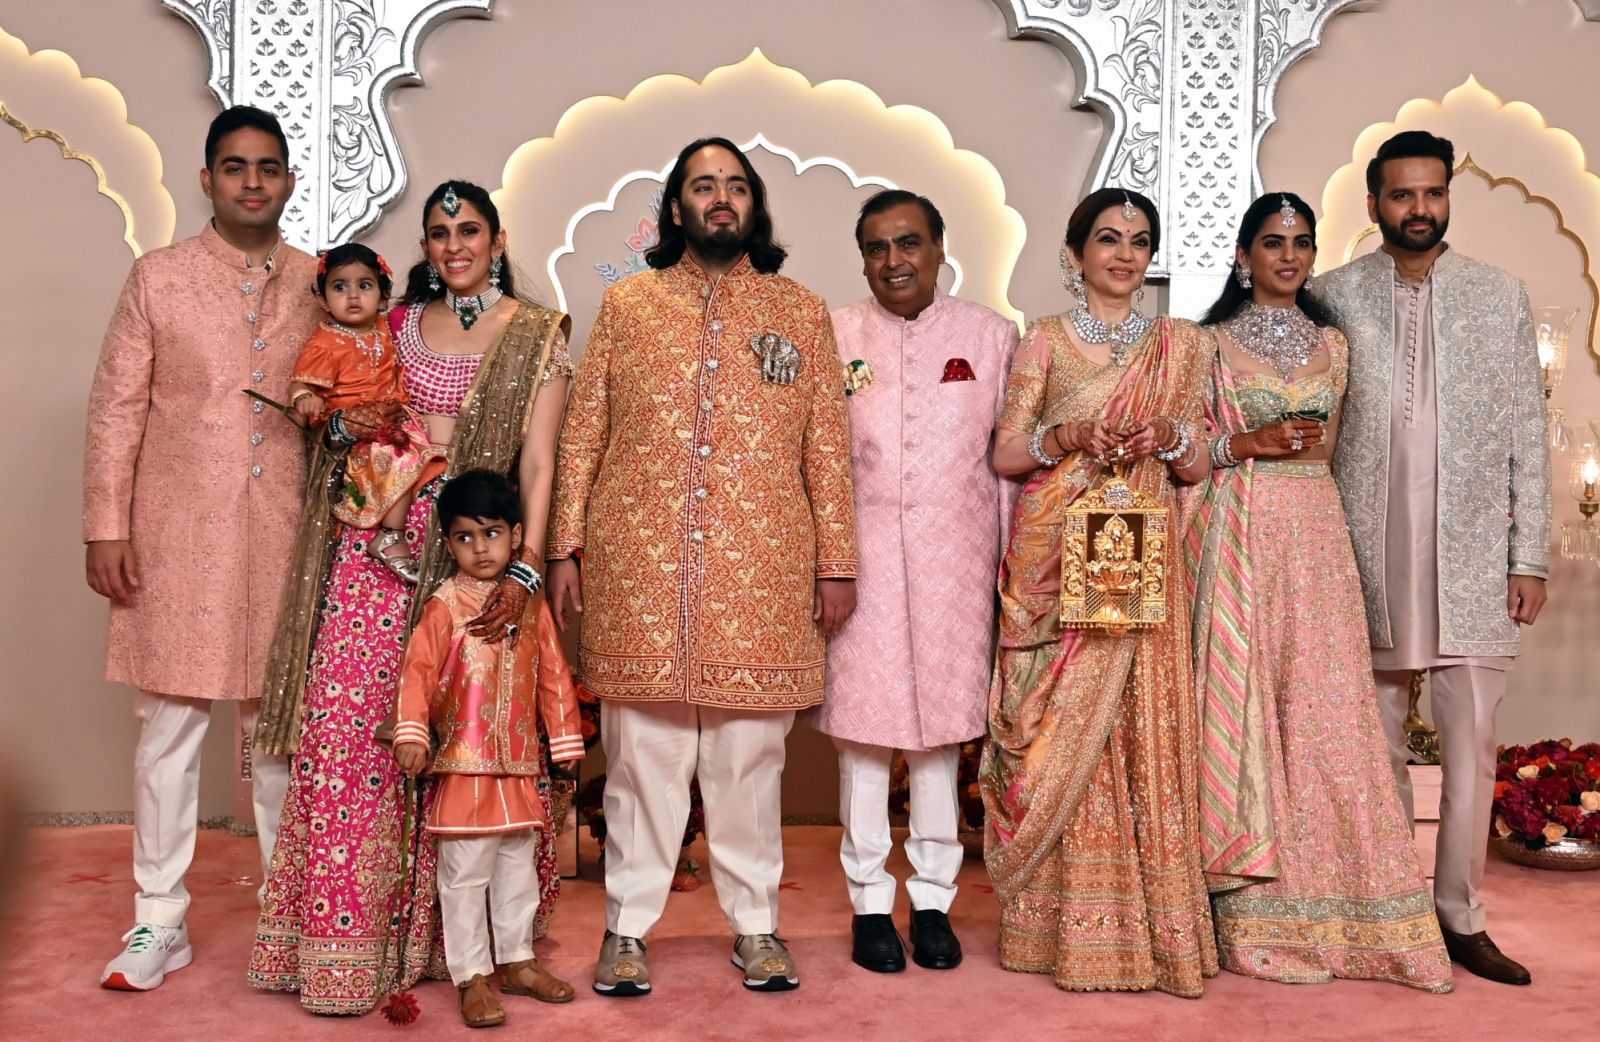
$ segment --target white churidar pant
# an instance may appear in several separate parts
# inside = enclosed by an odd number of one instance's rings
[[[135,921],[176,928],[183,922],[191,899],[183,879],[193,860],[198,824],[200,759],[203,742],[217,700],[170,695],[141,691],[133,706],[141,727],[134,758],[134,879],[140,889],[135,898]],[[262,864],[263,889],[288,783],[288,765],[284,757],[252,756],[252,797]],[[241,734],[253,734],[259,703],[253,700],[238,703]]]
[[[690,784],[697,774],[704,806],[711,875],[725,917],[736,935],[776,933],[782,867],[781,778],[785,760],[785,739],[795,717],[792,711],[733,710],[679,703],[602,702],[602,744],[608,764],[604,799],[607,928],[618,935],[645,938],[662,914],[679,857],[690,804]]]
[[[839,756],[840,783],[841,857],[851,904],[856,914],[892,914],[897,883],[885,866],[893,844],[888,809],[893,749],[835,738]],[[913,910],[949,911],[957,892],[956,879],[965,855],[959,840],[959,810],[956,792],[960,745],[947,745],[924,751],[906,751],[910,799],[909,816],[910,833],[904,846],[914,873],[905,884]]]
[[[492,975],[496,963],[504,964],[533,958],[533,921],[540,902],[536,863],[538,830],[529,828],[474,836],[438,835],[438,886],[447,966],[454,984],[466,984],[475,974]],[[493,951],[492,955],[488,928],[493,924]]]

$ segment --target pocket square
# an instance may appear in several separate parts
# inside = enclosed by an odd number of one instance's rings
[[[976,381],[976,377],[968,361],[963,358],[952,358],[946,362],[941,382]]]

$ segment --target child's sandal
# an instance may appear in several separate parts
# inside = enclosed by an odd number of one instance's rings
[[[402,531],[383,528],[368,543],[366,549],[367,555],[382,564],[409,584],[415,585],[420,580],[420,566],[410,554]],[[391,555],[385,552],[398,544],[403,548],[401,553]]]

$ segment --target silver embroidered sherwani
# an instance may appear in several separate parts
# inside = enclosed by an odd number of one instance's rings
[[[1508,615],[1508,575],[1548,576],[1551,467],[1545,439],[1545,409],[1527,289],[1518,278],[1447,248],[1420,284],[1406,283],[1384,250],[1362,257],[1322,278],[1317,291],[1350,341],[1349,383],[1333,463],[1362,579],[1380,701],[1397,781],[1409,814],[1412,808],[1404,729],[1412,670],[1429,669],[1431,705],[1446,768],[1436,863],[1436,900],[1443,928],[1464,935],[1484,930],[1485,918],[1478,892],[1493,788],[1494,712],[1506,689],[1506,671],[1519,648],[1519,627]]]

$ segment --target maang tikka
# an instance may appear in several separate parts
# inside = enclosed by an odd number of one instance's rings
[[[1279,211],[1282,227],[1287,228],[1292,227],[1297,212],[1287,195],[1282,195]]]
[[[1132,201],[1128,192],[1124,191],[1124,197],[1125,201],[1122,207],[1121,211],[1123,219],[1130,222],[1134,221],[1138,215],[1138,209]]]
[[[441,210],[449,217],[454,218],[459,215],[462,204],[454,189],[453,182],[446,185],[446,190],[440,201]]]

